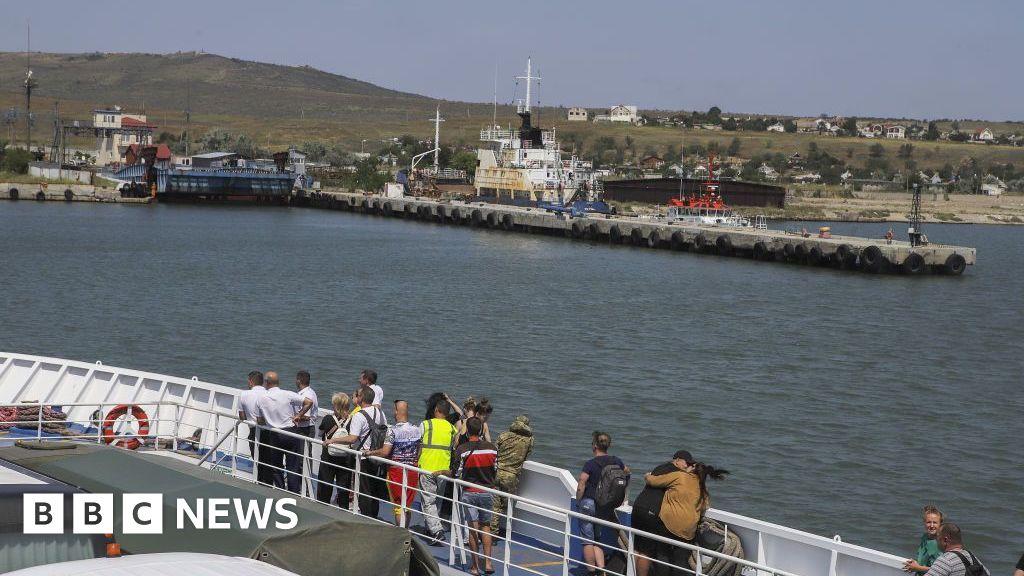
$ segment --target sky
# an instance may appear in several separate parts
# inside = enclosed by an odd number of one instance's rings
[[[844,0],[591,1],[523,0],[518,2],[373,0],[207,1],[182,0],[152,4],[113,0],[82,2],[37,0],[5,3],[0,8],[0,51],[24,51],[26,21],[31,20],[33,50],[47,52],[149,52],[204,51],[242,59],[313,67],[391,88],[441,99],[478,102],[510,103],[524,92],[524,83],[516,84],[529,56],[542,78],[534,103],[604,108],[617,104],[636,105],[643,109],[705,110],[715,105],[727,112],[815,116],[819,114],[936,119],[1024,120],[1024,80],[1020,58],[1024,51],[1024,2],[1017,0]]]

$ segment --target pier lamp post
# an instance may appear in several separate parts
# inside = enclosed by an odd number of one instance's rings
[[[360,153],[363,154],[364,152],[364,147],[365,143],[369,140],[365,139],[363,139],[361,140],[361,144]]]

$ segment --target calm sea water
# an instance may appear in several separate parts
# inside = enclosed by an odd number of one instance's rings
[[[680,448],[733,472],[729,480],[711,485],[716,507],[903,555],[912,554],[920,533],[919,508],[933,502],[962,525],[968,542],[996,572],[1007,573],[1024,548],[1024,399],[1024,228],[928,225],[931,240],[977,246],[980,262],[960,278],[874,276],[472,230],[305,209],[0,203],[0,210],[0,350],[66,357],[202,379],[240,387],[251,369],[311,372],[323,404],[335,390],[352,391],[361,367],[378,368],[387,398],[419,400],[438,389],[457,397],[486,394],[496,407],[493,428],[502,428],[518,413],[530,414],[538,437],[534,459],[576,470],[589,455],[589,433],[598,428],[612,433],[614,450],[636,470],[650,469]],[[880,236],[888,226],[835,224],[834,232]]]

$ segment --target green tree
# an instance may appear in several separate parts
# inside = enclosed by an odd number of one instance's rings
[[[797,126],[795,122],[791,119],[787,119],[784,123],[784,131],[787,133],[795,133],[797,130]]]
[[[320,162],[324,160],[328,151],[326,145],[318,141],[306,141],[301,145],[300,150],[307,155],[307,160],[314,162]]]
[[[937,127],[936,122],[932,121],[928,123],[928,127],[923,139],[930,141],[935,141],[939,139],[940,133]]]
[[[353,179],[357,187],[367,191],[377,191],[383,188],[384,184],[390,181],[390,177],[379,172],[377,159],[371,157],[356,162],[355,165],[356,170]]]
[[[734,157],[738,155],[740,151],[741,147],[741,142],[739,138],[734,137],[730,143],[727,149],[726,153],[730,156]]]
[[[909,143],[901,145],[898,150],[897,157],[903,159],[910,159],[913,154],[913,145]]]
[[[884,158],[886,154],[886,150],[884,146],[880,143],[874,143],[869,149],[869,154],[870,158]]]
[[[4,151],[0,165],[0,170],[11,173],[24,174],[28,173],[28,164],[33,160],[33,156],[31,152],[18,148],[9,148]]]
[[[738,127],[736,120],[731,117],[722,122],[722,126],[723,130],[728,131],[736,131]]]
[[[465,171],[471,178],[475,173],[477,166],[477,159],[476,154],[471,152],[462,150],[455,153],[452,158],[449,164],[451,168]]]
[[[851,117],[845,119],[841,127],[845,131],[851,135],[855,135],[858,133],[857,122],[857,117]]]
[[[958,120],[954,120],[952,123],[952,131],[955,132],[959,132],[960,128],[960,124]]]

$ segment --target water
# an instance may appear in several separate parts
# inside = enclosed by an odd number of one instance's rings
[[[493,426],[497,432],[516,414],[529,413],[538,434],[534,458],[576,472],[589,454],[589,432],[599,428],[613,435],[613,450],[637,471],[648,470],[680,448],[733,472],[729,480],[710,485],[716,507],[903,555],[913,554],[920,532],[919,509],[934,502],[963,527],[968,542],[996,572],[1009,573],[1024,541],[1021,505],[1024,349],[1024,227],[928,225],[932,240],[978,247],[979,264],[959,278],[875,276],[618,247],[303,209],[0,203],[0,350],[76,358],[241,386],[249,369],[276,369],[286,376],[309,368],[324,405],[332,391],[354,389],[361,367],[378,368],[387,399],[419,400],[438,389],[454,396],[487,395],[496,407]],[[881,236],[888,225],[836,225],[834,232]]]

